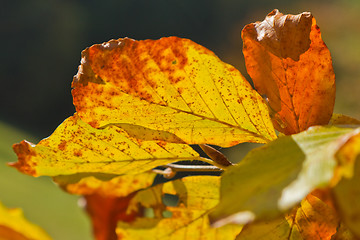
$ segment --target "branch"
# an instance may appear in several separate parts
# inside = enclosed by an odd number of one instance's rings
[[[224,170],[220,168],[215,166],[209,165],[188,165],[172,164],[169,164],[162,166],[167,168],[163,170],[155,169],[151,170],[155,173],[163,175],[166,178],[173,178],[176,174],[176,172],[221,172]]]

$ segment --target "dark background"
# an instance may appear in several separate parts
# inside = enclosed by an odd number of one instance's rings
[[[128,37],[136,39],[157,39],[161,37],[174,35],[191,39],[215,52],[224,61],[236,66],[247,77],[241,51],[242,43],[239,32],[246,24],[259,20],[263,20],[267,13],[276,8],[285,13],[297,14],[303,11],[311,11],[318,21],[325,41],[332,52],[338,83],[347,81],[353,85],[357,83],[360,76],[357,65],[360,61],[358,42],[359,31],[359,3],[355,1],[274,1],[262,0],[258,1],[212,0],[160,0],[156,1],[142,0],[72,0],[19,0],[2,2],[0,20],[1,43],[0,68],[1,91],[0,98],[0,120],[10,123],[40,137],[48,136],[63,120],[74,113],[70,84],[79,64],[81,51],[90,45],[122,37]],[[353,93],[345,95],[337,110],[359,117],[359,109],[351,110],[353,106],[359,107],[358,98]],[[352,34],[351,40],[347,41],[347,36],[340,36],[347,29],[346,35]],[[354,90],[347,83],[345,92]],[[353,30],[349,24],[353,25]]]
[[[255,1],[233,0],[64,0],[6,0],[1,2],[0,11],[0,87],[0,201],[8,207],[21,207],[29,220],[41,226],[56,240],[84,240],[91,239],[90,221],[77,205],[78,197],[62,192],[47,178],[35,178],[18,173],[15,169],[6,166],[6,162],[16,161],[16,157],[11,148],[11,144],[27,139],[35,143],[40,139],[48,136],[66,118],[74,113],[71,94],[71,82],[79,64],[81,51],[93,44],[123,37],[138,39],[155,39],[172,35],[191,39],[215,52],[222,60],[235,66],[248,78],[244,65],[240,32],[246,24],[257,21],[262,21],[268,13],[277,8],[284,13],[298,14],[304,11],[311,11],[317,20],[322,32],[322,36],[332,54],[337,84],[337,95],[335,111],[360,118],[360,1],[356,0],[261,0]],[[239,160],[247,152],[249,145],[238,145],[239,152],[233,148],[226,153],[230,160]]]

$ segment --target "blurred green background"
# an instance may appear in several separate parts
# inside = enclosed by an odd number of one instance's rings
[[[23,175],[5,165],[6,162],[16,161],[16,156],[12,153],[11,145],[25,138],[35,143],[40,139],[49,135],[61,122],[75,111],[72,102],[70,84],[79,64],[81,51],[90,45],[122,37],[128,37],[136,39],[154,39],[172,35],[189,38],[215,52],[222,60],[235,66],[248,78],[244,65],[240,32],[246,24],[262,19],[276,7],[282,12],[296,14],[305,11],[312,11],[321,29],[323,38],[332,54],[337,81],[337,95],[335,111],[360,118],[360,66],[360,0],[327,0],[322,1],[308,0],[278,1],[262,0],[256,1],[234,0],[100,0],[18,0],[2,2],[0,18],[0,31],[1,35],[0,74],[1,87],[0,102],[0,200],[8,207],[22,207],[28,219],[41,226],[55,239],[68,240],[91,239],[90,226],[86,216],[77,205],[77,197],[68,195],[60,190],[47,178],[34,178]],[[250,145],[240,145],[230,159],[239,158],[238,154]]]

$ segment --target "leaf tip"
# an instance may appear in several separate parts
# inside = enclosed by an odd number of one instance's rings
[[[30,160],[32,156],[33,157],[37,155],[35,151],[32,149],[34,146],[33,144],[25,140],[24,140],[19,143],[13,145],[12,147],[18,158],[18,161],[16,162],[7,163],[8,166],[13,167],[20,171],[26,174],[34,176],[37,176],[35,169],[36,163]]]

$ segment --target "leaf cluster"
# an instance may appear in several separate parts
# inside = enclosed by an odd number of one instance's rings
[[[314,17],[308,12],[297,15],[284,15],[274,9],[263,21],[249,24],[242,30],[243,48],[247,70],[255,85],[254,90],[237,69],[223,62],[211,51],[189,40],[175,37],[138,41],[126,38],[91,46],[82,52],[81,64],[72,82],[72,92],[76,113],[64,121],[52,134],[35,145],[26,141],[13,145],[19,161],[10,164],[21,172],[33,176],[51,176],[60,187],[71,194],[82,195],[86,202],[86,209],[91,219],[96,239],[278,239],[360,239],[360,189],[357,183],[360,179],[360,121],[340,114],[333,114],[335,95],[335,79],[330,52],[323,41]],[[249,152],[237,165],[209,145],[228,147],[244,142],[264,143],[264,145]],[[200,171],[201,175],[176,178],[179,171]],[[206,155],[195,150],[194,145],[199,145]],[[157,180],[160,175],[168,180],[161,183]]]

